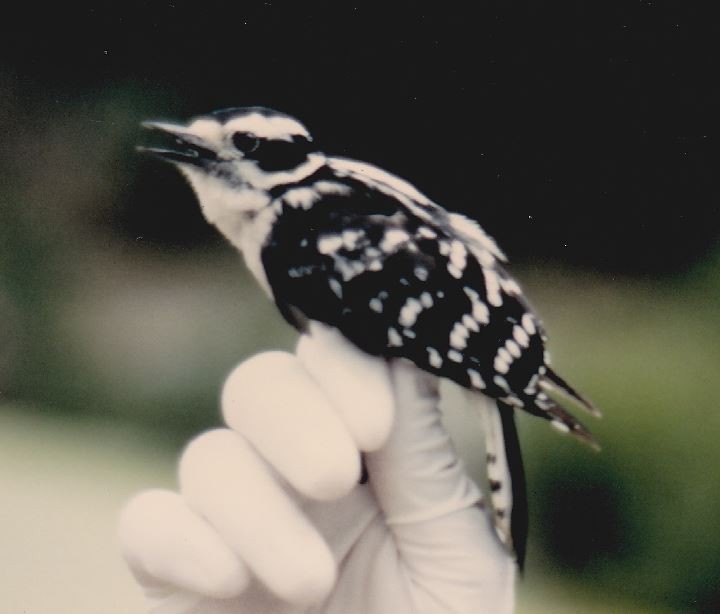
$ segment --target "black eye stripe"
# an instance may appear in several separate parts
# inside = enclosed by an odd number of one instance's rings
[[[262,170],[269,171],[275,171],[290,170],[295,168],[304,162],[307,158],[307,152],[306,148],[298,144],[285,141],[266,141],[260,144],[260,147],[249,156],[256,160],[258,165]]]
[[[307,155],[314,150],[310,138],[300,135],[294,135],[291,141],[260,138],[244,132],[235,132],[231,138],[234,147],[243,153],[244,157],[249,160],[254,160],[263,171],[275,171],[292,170],[307,160]]]
[[[298,146],[303,146],[309,148],[311,147],[311,141],[312,139],[303,135],[294,135],[292,138],[292,142]]]

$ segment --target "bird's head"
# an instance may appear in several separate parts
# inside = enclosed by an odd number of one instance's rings
[[[141,151],[149,152],[175,164],[188,179],[197,195],[206,218],[213,223],[229,215],[253,211],[263,207],[270,201],[269,191],[280,185],[296,182],[311,174],[324,163],[324,156],[315,150],[312,137],[301,123],[288,115],[262,107],[242,107],[217,111],[194,119],[186,125],[163,122],[145,122],[142,126],[162,133],[173,140],[173,145],[168,147],[140,147]]]

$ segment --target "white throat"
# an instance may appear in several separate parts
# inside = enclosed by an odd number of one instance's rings
[[[279,185],[296,183],[311,175],[326,162],[323,154],[311,154],[306,162],[289,171],[266,173],[247,162],[239,161],[236,169],[243,182],[236,185],[194,166],[180,164],[180,169],[191,185],[199,201],[202,212],[207,221],[214,225],[231,243],[243,253],[247,266],[267,293],[272,296],[261,260],[261,252],[271,230],[276,214],[269,191]]]
[[[203,214],[207,221],[215,225],[222,223],[223,218],[231,217],[233,218],[240,217],[238,214],[255,212],[265,207],[271,201],[267,192],[245,185],[231,186],[225,181],[200,169],[182,164],[181,170],[189,182],[198,199]]]

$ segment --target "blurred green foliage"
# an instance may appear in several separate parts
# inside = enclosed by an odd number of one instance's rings
[[[602,454],[594,455],[556,444],[546,434],[531,436],[528,455],[529,481],[536,496],[535,521],[538,541],[563,575],[578,574],[614,591],[698,611],[717,611],[720,601],[720,535],[717,530],[720,491],[716,468],[720,465],[720,451],[714,442],[720,427],[715,390],[720,362],[720,287],[717,262],[708,262],[686,278],[653,283],[636,280],[587,280],[574,274],[564,282],[546,274],[532,294],[540,296],[552,292],[542,310],[555,340],[555,361],[569,377],[583,387],[605,411],[605,418],[592,426],[603,446]]]
[[[0,115],[12,156],[0,171],[0,389],[4,398],[40,415],[61,414],[70,425],[84,419],[154,432],[173,449],[199,429],[218,423],[217,398],[224,375],[249,354],[269,348],[291,348],[295,337],[245,273],[238,256],[218,239],[218,247],[167,248],[127,234],[118,221],[119,194],[134,190],[139,172],[155,174],[158,201],[164,199],[165,181],[181,181],[134,156],[137,117],[153,115],[158,105],[129,90],[106,91],[61,114],[21,107],[7,87]],[[523,415],[520,433],[525,443],[532,518],[532,539],[527,575],[532,586],[544,582],[586,595],[589,603],[609,594],[659,608],[709,612],[720,611],[720,479],[720,449],[715,442],[720,426],[716,391],[720,362],[720,259],[699,264],[687,275],[661,279],[602,277],[549,264],[515,270],[550,330],[556,368],[605,411],[602,421],[587,420],[604,448],[599,455],[555,434],[546,424]]]

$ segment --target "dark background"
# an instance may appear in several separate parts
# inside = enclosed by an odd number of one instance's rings
[[[717,382],[720,371],[720,193],[718,142],[720,27],[704,4],[685,2],[485,2],[461,4],[272,2],[194,3],[179,2],[79,2],[52,8],[26,3],[0,25],[0,411],[8,438],[36,454],[55,431],[70,426],[67,449],[82,449],[92,439],[82,425],[99,424],[109,440],[159,447],[172,459],[189,435],[218,422],[216,397],[225,372],[255,350],[293,346],[293,336],[247,279],[234,254],[204,222],[189,188],[173,169],[135,154],[145,118],[181,120],[219,108],[260,103],[301,118],[326,151],[373,162],[406,178],[445,207],[472,215],[498,240],[549,327],[556,366],[605,409],[606,419],[591,425],[605,448],[599,457],[562,440],[537,421],[523,420],[534,528],[521,612],[560,612],[555,596],[545,598],[537,586],[558,585],[562,595],[579,593],[578,612],[720,610],[720,503]],[[625,601],[601,606],[610,594]]]
[[[716,114],[720,104],[716,22],[694,2],[477,2],[474,14],[454,4],[397,2],[374,7],[366,3],[250,2],[197,4],[178,2],[111,3],[77,2],[52,10],[28,5],[26,17],[6,21],[3,40],[5,84],[28,111],[43,111],[34,121],[56,122],[85,99],[88,108],[99,89],[131,88],[153,112],[177,119],[227,106],[258,104],[279,108],[302,119],[328,151],[370,160],[408,178],[448,207],[474,214],[516,259],[545,257],[617,272],[660,274],[685,270],[715,247],[719,233]],[[191,194],[182,189],[183,215],[167,225],[167,209],[151,205],[147,184],[156,181],[145,168],[136,187],[119,197],[123,228],[131,236],[140,233],[169,245],[194,241],[203,233],[191,212]]]

